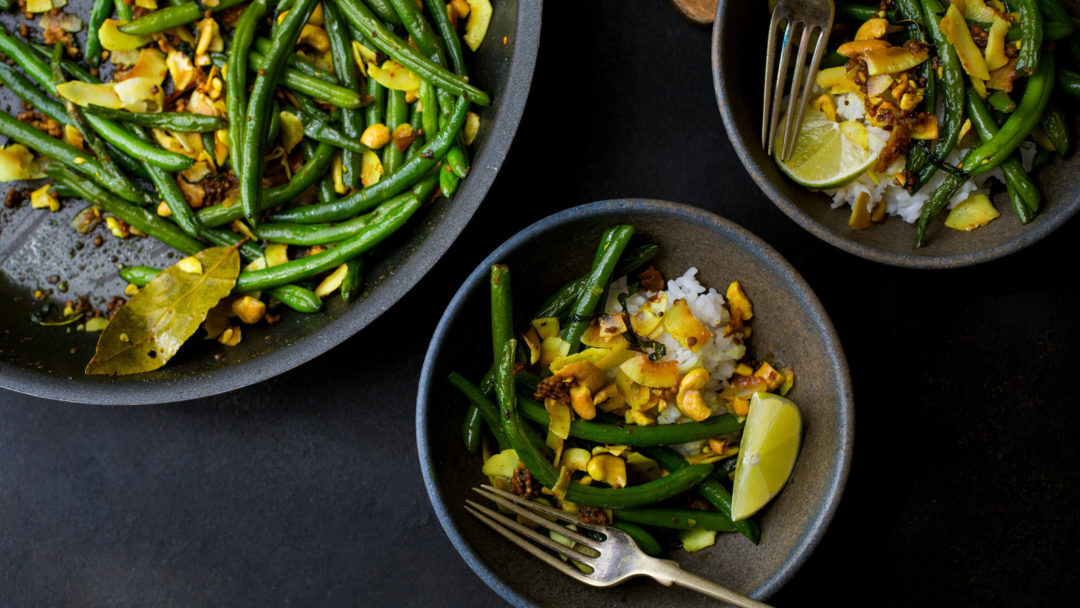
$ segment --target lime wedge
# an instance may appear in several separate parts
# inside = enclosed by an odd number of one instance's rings
[[[794,467],[800,443],[801,429],[801,418],[797,406],[789,400],[774,394],[756,393],[751,400],[741,442],[735,474],[731,507],[732,519],[738,521],[754,515],[778,493],[788,479]]]
[[[797,183],[805,187],[818,189],[836,187],[858,176],[872,166],[885,143],[878,138],[867,134],[865,128],[860,123],[852,121],[840,123],[830,120],[819,110],[808,107],[791,156],[786,162],[780,159],[782,133],[778,136],[775,147],[775,159],[781,170]],[[783,125],[782,118],[778,125]]]

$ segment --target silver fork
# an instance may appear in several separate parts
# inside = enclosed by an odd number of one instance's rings
[[[767,49],[762,128],[762,142],[768,154],[772,156],[780,110],[783,102],[787,73],[790,66],[792,42],[797,34],[801,32],[788,107],[786,113],[781,159],[786,161],[790,157],[805,111],[815,81],[814,77],[822,59],[835,16],[835,7],[832,0],[778,0],[771,17]],[[812,38],[816,32],[817,38],[813,57],[808,68],[804,66]],[[776,62],[776,48],[782,22],[786,23],[782,36],[778,72]]]
[[[466,510],[498,533],[561,572],[581,582],[598,587],[609,587],[636,576],[648,576],[666,586],[675,584],[743,608],[768,608],[767,604],[750,599],[720,585],[682,570],[677,562],[653,558],[643,553],[626,533],[610,526],[582,523],[575,517],[558,509],[527,500],[505,491],[483,484],[474,491],[531,522],[563,536],[588,549],[588,553],[566,546],[518,522],[472,500],[466,500]],[[602,534],[606,540],[599,541],[571,530],[557,522],[562,522]],[[536,546],[536,544],[593,569],[590,575]]]

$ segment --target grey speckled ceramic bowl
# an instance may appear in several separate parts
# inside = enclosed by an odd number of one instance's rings
[[[1059,159],[1039,172],[1036,180],[1044,196],[1044,206],[1034,221],[1024,226],[1017,220],[1004,193],[994,198],[1002,217],[984,227],[968,233],[947,229],[940,218],[929,231],[928,246],[916,249],[912,244],[914,226],[893,217],[881,224],[857,231],[849,230],[847,212],[830,208],[831,199],[824,194],[809,191],[786,178],[766,154],[760,144],[764,58],[768,20],[768,3],[739,0],[721,0],[718,6],[713,32],[711,57],[715,91],[729,139],[750,175],[765,194],[785,213],[804,228],[834,246],[870,260],[898,266],[922,268],[949,268],[975,264],[998,258],[1022,249],[1053,231],[1080,209],[1076,164],[1073,159]]]
[[[442,198],[424,209],[366,259],[364,296],[347,306],[337,297],[327,298],[324,311],[314,314],[286,313],[275,327],[244,327],[244,340],[235,348],[225,348],[214,342],[193,338],[164,368],[148,373],[122,377],[84,376],[82,371],[94,351],[97,335],[40,327],[28,321],[30,313],[42,307],[29,296],[37,288],[52,289],[47,277],[57,275],[71,286],[66,294],[57,293],[50,299],[62,309],[64,298],[90,294],[96,306],[125,289],[116,271],[118,263],[167,266],[177,259],[173,250],[151,239],[116,240],[105,233],[105,245],[96,249],[67,225],[82,205],[72,200],[56,215],[30,209],[28,203],[17,209],[0,208],[0,308],[5,313],[0,321],[0,387],[51,399],[100,404],[139,404],[186,400],[220,393],[263,381],[316,357],[367,326],[412,288],[449,248],[483,200],[507,154],[528,96],[539,42],[542,3],[535,0],[496,3],[486,42],[475,54],[467,53],[474,82],[492,93],[492,107],[480,109],[481,127],[472,149],[472,173],[463,182],[452,203]],[[10,91],[0,86],[0,111],[16,112],[20,104]],[[87,17],[92,1],[72,0],[65,11]],[[6,13],[1,17],[7,28],[16,30],[23,17]],[[6,184],[0,191],[1,195],[18,184]]]
[[[732,279],[742,282],[755,307],[751,353],[794,366],[798,382],[790,395],[800,406],[806,428],[801,453],[789,485],[761,515],[763,538],[758,547],[736,534],[722,535],[714,548],[692,554],[679,550],[670,554],[687,569],[760,599],[771,595],[797,570],[824,533],[838,503],[849,468],[853,437],[853,405],[849,372],[835,332],[818,300],[795,270],[763,241],[727,220],[692,207],[650,200],[615,200],[576,207],[541,220],[514,236],[485,259],[460,288],[442,317],[425,358],[417,401],[417,441],[423,476],[433,507],[452,543],[475,572],[500,595],[516,605],[591,606],[683,606],[716,604],[687,590],[668,588],[641,578],[607,590],[585,587],[548,567],[487,529],[462,509],[470,488],[486,480],[480,472],[481,457],[466,452],[459,429],[468,403],[444,381],[450,370],[478,379],[490,364],[488,276],[491,263],[508,263],[512,271],[517,324],[527,323],[532,306],[562,283],[587,272],[604,228],[626,222],[636,227],[635,241],[660,244],[656,266],[669,276],[696,265],[702,283],[723,290]]]

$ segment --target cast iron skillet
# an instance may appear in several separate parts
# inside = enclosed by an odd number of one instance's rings
[[[83,203],[70,199],[58,213],[30,209],[28,202],[17,209],[0,208],[0,369],[0,387],[50,399],[99,404],[139,404],[178,401],[214,395],[265,380],[308,361],[345,340],[376,319],[419,281],[456,239],[485,196],[510,147],[528,95],[539,42],[542,2],[535,0],[493,2],[495,11],[485,42],[471,58],[471,80],[492,94],[493,106],[481,110],[481,131],[471,150],[472,170],[451,203],[443,199],[420,211],[407,226],[378,248],[365,268],[366,290],[362,298],[345,306],[336,294],[326,299],[323,312],[307,315],[287,311],[276,326],[245,326],[243,342],[229,349],[195,335],[165,367],[150,373],[121,377],[84,376],[83,370],[93,352],[97,335],[61,328],[37,326],[29,320],[30,314],[44,305],[31,297],[35,289],[53,290],[48,300],[62,307],[65,300],[88,294],[98,306],[111,296],[121,294],[126,284],[117,276],[117,264],[144,264],[162,267],[176,260],[176,252],[150,239],[131,238],[120,242],[101,227],[88,237],[80,235],[67,225]],[[17,98],[5,88],[0,88],[0,109],[13,114],[22,111]],[[65,11],[87,18],[91,0],[71,0]],[[16,32],[23,17],[6,13],[1,21]],[[66,294],[48,280],[51,276],[67,282]],[[95,248],[91,237],[102,236],[105,244]],[[5,184],[0,195],[6,194],[7,188],[24,184]],[[38,33],[36,21],[27,25]]]
[[[711,60],[716,97],[730,141],[749,174],[765,195],[793,220],[811,233],[838,248],[873,261],[898,266],[918,268],[951,268],[981,263],[1011,254],[1046,236],[1080,210],[1076,165],[1073,155],[1064,160],[1059,157],[1036,174],[1035,179],[1045,199],[1037,217],[1025,226],[1018,221],[1004,192],[993,199],[1002,217],[968,234],[945,228],[941,216],[928,231],[928,245],[917,249],[912,246],[914,226],[894,217],[865,229],[854,231],[847,226],[848,214],[844,209],[831,209],[830,198],[797,185],[782,174],[760,145],[765,39],[768,29],[768,3],[739,0],[720,0],[714,23]],[[1073,112],[1073,126],[1079,122]]]

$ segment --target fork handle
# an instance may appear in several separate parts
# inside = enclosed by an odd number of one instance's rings
[[[657,564],[650,574],[653,578],[662,584],[669,586],[673,584],[693,590],[705,595],[742,608],[771,608],[768,604],[746,597],[721,585],[686,571],[681,568],[678,563],[670,560],[656,560]]]

